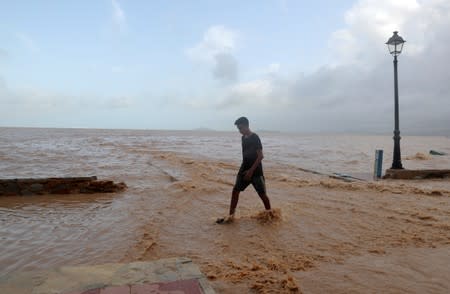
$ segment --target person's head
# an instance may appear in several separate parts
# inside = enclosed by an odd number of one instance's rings
[[[242,135],[248,134],[250,130],[249,127],[249,120],[245,117],[241,117],[237,119],[234,124],[235,124],[239,131]]]

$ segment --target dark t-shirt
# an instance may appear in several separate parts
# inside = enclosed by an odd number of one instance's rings
[[[249,169],[250,169],[257,158],[257,150],[262,150],[262,145],[260,139],[258,135],[254,133],[247,137],[242,136],[242,150],[243,160],[239,172],[240,174]],[[260,163],[255,170],[253,176],[262,176],[263,174],[262,164]]]

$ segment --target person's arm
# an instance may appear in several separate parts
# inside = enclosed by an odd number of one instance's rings
[[[257,151],[256,149],[257,155],[257,157],[255,161],[251,167],[252,168],[248,169],[245,175],[244,179],[248,181],[251,180],[252,177],[254,172],[258,166],[261,162],[264,157],[262,149],[258,149]]]

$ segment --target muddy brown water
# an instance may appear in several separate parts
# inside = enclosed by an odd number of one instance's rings
[[[392,181],[347,183],[304,172],[298,168],[315,168],[323,172],[366,171],[371,168],[373,146],[391,146],[390,138],[370,137],[351,137],[359,147],[348,148],[348,137],[336,136],[334,146],[328,137],[273,134],[261,134],[265,150],[265,167],[269,196],[278,213],[276,218],[268,220],[261,216],[262,204],[254,191],[250,189],[242,194],[239,204],[237,221],[228,225],[216,225],[214,219],[227,213],[230,194],[240,156],[239,135],[235,133],[193,132],[15,129],[1,130],[0,155],[1,178],[48,176],[98,176],[128,183],[129,189],[118,194],[11,197],[0,198],[0,276],[23,270],[47,269],[54,266],[147,260],[176,256],[191,257],[209,278],[217,293],[289,293],[302,291],[306,293],[361,293],[374,292],[397,293],[447,293],[449,288],[450,238],[450,181]],[[428,146],[448,152],[448,138],[431,137],[423,138],[415,137],[408,140],[415,145],[404,149],[411,159],[403,161],[405,165],[445,168],[449,158],[422,158],[413,154],[424,152]],[[312,157],[320,154],[324,155],[315,161]]]

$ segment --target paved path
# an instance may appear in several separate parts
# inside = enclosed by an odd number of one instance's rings
[[[126,264],[111,264],[87,266],[65,266],[48,271],[42,271],[26,272],[9,275],[0,279],[0,293],[32,294],[142,294],[146,293],[201,294],[214,294],[215,292],[197,266],[189,258],[171,258],[148,262],[137,262]]]

